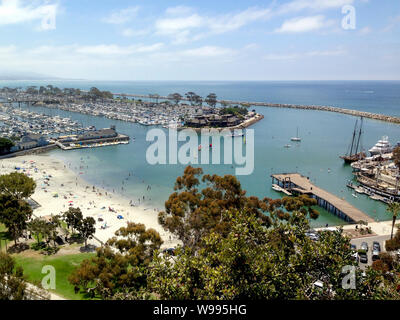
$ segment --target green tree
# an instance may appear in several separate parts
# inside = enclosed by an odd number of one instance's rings
[[[30,232],[36,236],[37,242],[39,244],[42,238],[46,238],[47,237],[49,228],[48,227],[48,222],[43,219],[37,218],[35,218],[27,223],[27,228]]]
[[[14,197],[19,200],[28,198],[35,192],[36,184],[32,178],[28,177],[22,173],[14,172],[9,174],[0,176],[0,194],[6,195],[10,195]]]
[[[178,93],[174,93],[169,95],[168,94],[168,98],[176,103],[174,104],[177,105],[178,105],[181,100],[182,100],[182,96]]]
[[[190,102],[190,103],[192,107],[195,102],[195,100],[196,94],[193,92],[187,92],[185,95],[189,102]]]
[[[155,257],[150,267],[151,272],[149,278],[150,289],[158,294],[161,299],[182,300],[210,299],[214,300],[253,299],[384,299],[400,298],[394,286],[386,282],[381,273],[371,269],[367,270],[364,277],[352,258],[349,239],[343,236],[342,230],[321,232],[319,241],[312,241],[306,234],[310,227],[307,210],[294,206],[292,211],[286,211],[283,215],[279,208],[270,208],[271,223],[269,227],[262,225],[256,215],[243,211],[230,210],[224,213],[232,222],[230,231],[226,236],[213,232],[204,238],[197,253],[186,247],[178,248],[177,253],[173,260],[161,255]],[[345,266],[355,267],[356,290],[344,289],[342,283],[344,276],[341,269]],[[316,285],[317,281],[322,284],[322,288]]]
[[[81,212],[80,208],[75,208],[71,207],[62,215],[62,219],[67,223],[68,228],[71,228],[72,230],[72,234],[74,234],[74,231],[77,230],[82,222],[83,218],[82,212]]]
[[[6,154],[10,152],[10,149],[14,146],[14,142],[13,142],[10,140],[9,139],[0,137],[0,155],[2,154]]]
[[[387,211],[391,213],[392,215],[392,225],[391,236],[391,240],[393,237],[393,233],[395,224],[398,214],[400,211],[400,203],[396,202],[391,202],[393,203],[388,204],[387,209]]]
[[[95,219],[92,217],[87,217],[81,221],[77,227],[77,229],[82,239],[84,239],[85,243],[85,247],[87,247],[87,240],[92,238],[96,231],[95,225],[96,223]]]
[[[206,97],[205,101],[209,106],[215,108],[215,107],[217,103],[217,97],[215,93],[211,93]]]
[[[268,216],[264,214],[269,208],[268,199],[261,200],[254,196],[246,197],[246,191],[242,190],[240,183],[233,175],[227,175],[223,177],[215,175],[203,175],[202,168],[195,168],[188,166],[185,170],[183,176],[177,178],[174,188],[175,192],[171,194],[165,205],[166,210],[159,213],[159,223],[167,230],[174,234],[182,241],[184,246],[194,249],[197,247],[203,237],[214,231],[225,235],[231,228],[230,219],[225,216],[224,212],[231,209],[239,210],[243,210],[251,214],[255,214],[261,222],[267,226],[270,222]],[[315,199],[301,198],[303,201],[298,200],[297,205],[303,205],[309,207],[316,204]],[[200,176],[202,176],[202,181],[205,185],[204,189],[200,191],[198,189],[200,182]],[[283,204],[281,201],[280,205],[294,205],[289,198]],[[309,209],[315,214],[313,210]]]
[[[14,259],[9,255],[0,251],[0,301],[9,300],[27,300],[26,284],[23,275],[23,271],[21,267],[16,268]]]
[[[0,197],[0,223],[3,223],[7,228],[9,233],[14,240],[15,245],[17,244],[17,240],[23,235],[23,233],[27,228],[27,223],[32,215],[32,209],[28,203],[24,200],[20,200],[13,196],[8,194],[7,195],[1,194]]]
[[[83,261],[81,265],[73,272],[69,278],[70,283],[74,285],[77,291],[82,290],[93,295],[98,295],[104,299],[110,299],[117,296],[123,299],[123,297],[129,297],[137,299],[142,299],[149,296],[147,289],[147,276],[149,271],[148,266],[151,261],[154,254],[160,247],[162,243],[160,235],[154,229],[146,229],[143,224],[128,223],[127,227],[121,228],[115,233],[115,237],[109,240],[106,245],[98,249],[96,257]]]

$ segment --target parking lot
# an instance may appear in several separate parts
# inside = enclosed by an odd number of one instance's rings
[[[373,242],[376,241],[380,244],[381,248],[381,252],[385,252],[385,241],[391,238],[388,234],[387,236],[378,236],[352,239],[350,243],[356,245],[358,251],[359,249],[360,251],[362,242],[366,242],[368,245],[368,250],[367,254],[368,258],[368,262],[367,264],[363,263],[360,262],[359,264],[361,268],[361,269],[365,269],[366,266],[369,265],[368,266],[372,265],[372,250]]]

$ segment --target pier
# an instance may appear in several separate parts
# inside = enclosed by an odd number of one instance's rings
[[[375,222],[372,218],[346,201],[316,186],[309,181],[309,178],[303,176],[297,173],[286,173],[282,174],[275,174],[271,175],[272,179],[272,183],[277,185],[286,190],[296,194],[305,194],[317,200],[318,205],[342,219],[350,223],[357,223],[361,221],[369,223]]]

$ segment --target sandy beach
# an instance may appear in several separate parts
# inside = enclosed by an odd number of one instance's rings
[[[127,222],[142,223],[148,228],[153,228],[159,232],[164,242],[161,248],[167,248],[175,246],[180,242],[172,235],[164,230],[158,222],[158,210],[136,206],[131,206],[130,200],[116,193],[112,193],[87,182],[70,170],[65,163],[46,154],[42,155],[32,155],[0,160],[0,174],[6,174],[15,171],[24,173],[35,180],[37,187],[31,198],[41,206],[34,210],[33,214],[38,217],[56,215],[67,211],[69,207],[80,207],[84,217],[93,217],[96,221],[96,237],[103,242],[114,236],[115,231],[122,227],[126,226]],[[90,242],[97,246],[101,244],[93,238]],[[124,219],[117,219],[121,215]]]

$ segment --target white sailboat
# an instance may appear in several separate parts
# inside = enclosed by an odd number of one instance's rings
[[[301,139],[298,134],[298,126],[297,128],[297,132],[296,137],[292,137],[291,140],[292,141],[297,142],[301,142]]]

